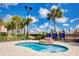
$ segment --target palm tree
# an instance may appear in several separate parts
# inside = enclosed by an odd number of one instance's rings
[[[25,19],[25,23],[27,26],[27,39],[28,37],[28,33],[29,35],[28,28],[29,24],[32,22],[32,18],[27,18]]]
[[[22,30],[22,27],[23,29],[25,25],[23,24],[23,20],[22,19],[18,26],[20,27],[18,28]]]
[[[7,22],[5,26],[7,29],[9,35],[9,31],[12,30],[12,35],[13,35],[15,27],[15,24],[11,21],[12,22]]]
[[[26,26],[25,21],[27,19],[23,19],[21,23],[23,28],[24,28],[24,36],[25,34],[25,24]]]
[[[47,13],[48,19],[48,20],[51,19],[49,20],[53,20],[54,24],[54,32],[56,32],[56,25],[55,27],[56,23],[56,20],[55,22],[56,18],[58,18],[62,17],[62,13],[61,9],[57,8],[52,8],[48,14]]]
[[[15,24],[16,34],[17,36],[17,31],[18,31],[20,27],[19,26],[21,22],[22,18],[19,16],[12,16],[11,21]]]

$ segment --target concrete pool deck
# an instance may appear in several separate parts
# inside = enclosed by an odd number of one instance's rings
[[[78,44],[78,45],[77,45],[72,42],[54,42],[54,44],[58,44],[61,45],[66,46],[69,50],[65,52],[55,53],[50,53],[44,52],[46,53],[42,52],[38,52],[33,50],[32,49],[20,46],[16,46],[15,44],[23,42],[38,42],[40,41],[32,40],[25,40],[21,41],[17,41],[5,42],[0,42],[0,56],[79,56],[79,42]]]

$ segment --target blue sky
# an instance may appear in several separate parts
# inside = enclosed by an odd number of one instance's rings
[[[20,4],[16,3],[6,3],[4,4],[0,4],[0,19],[1,17],[4,21],[8,21],[11,16],[16,15],[20,16],[24,18],[26,18],[28,16],[27,12],[24,7],[25,6],[32,7],[32,11],[31,11],[29,16],[33,19],[33,21],[30,25],[29,27],[30,31],[34,32],[43,31],[47,31],[47,32],[51,30],[49,29],[53,29],[53,21],[48,21],[47,18],[47,14],[51,8],[55,8],[59,7],[63,13],[63,17],[58,19],[56,19],[56,27],[57,31],[63,30],[61,29],[68,30],[70,28],[72,30],[78,28],[79,30],[79,4],[75,3],[77,4],[73,3],[74,4],[70,3],[61,4],[63,3],[59,4],[61,3],[18,3]]]

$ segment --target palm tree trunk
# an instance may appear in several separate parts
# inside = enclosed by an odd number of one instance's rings
[[[24,36],[25,34],[25,25],[24,27]]]
[[[12,30],[12,35],[14,35],[14,30]]]
[[[16,33],[15,34],[17,40],[17,24],[16,26]]]
[[[27,26],[27,40],[28,38],[28,24]]]
[[[9,35],[9,31],[7,31],[8,36]]]
[[[56,25],[55,27],[56,23],[54,18],[54,32],[56,32]]]
[[[16,27],[16,37],[17,35],[17,25]]]

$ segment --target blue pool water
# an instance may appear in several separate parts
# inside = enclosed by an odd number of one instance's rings
[[[32,49],[36,51],[43,52],[45,52],[56,53],[59,52],[64,52],[68,50],[68,48],[63,46],[54,44],[50,45],[46,44],[34,43],[30,42],[27,42],[23,43],[19,43],[15,45],[18,46],[27,47]]]

